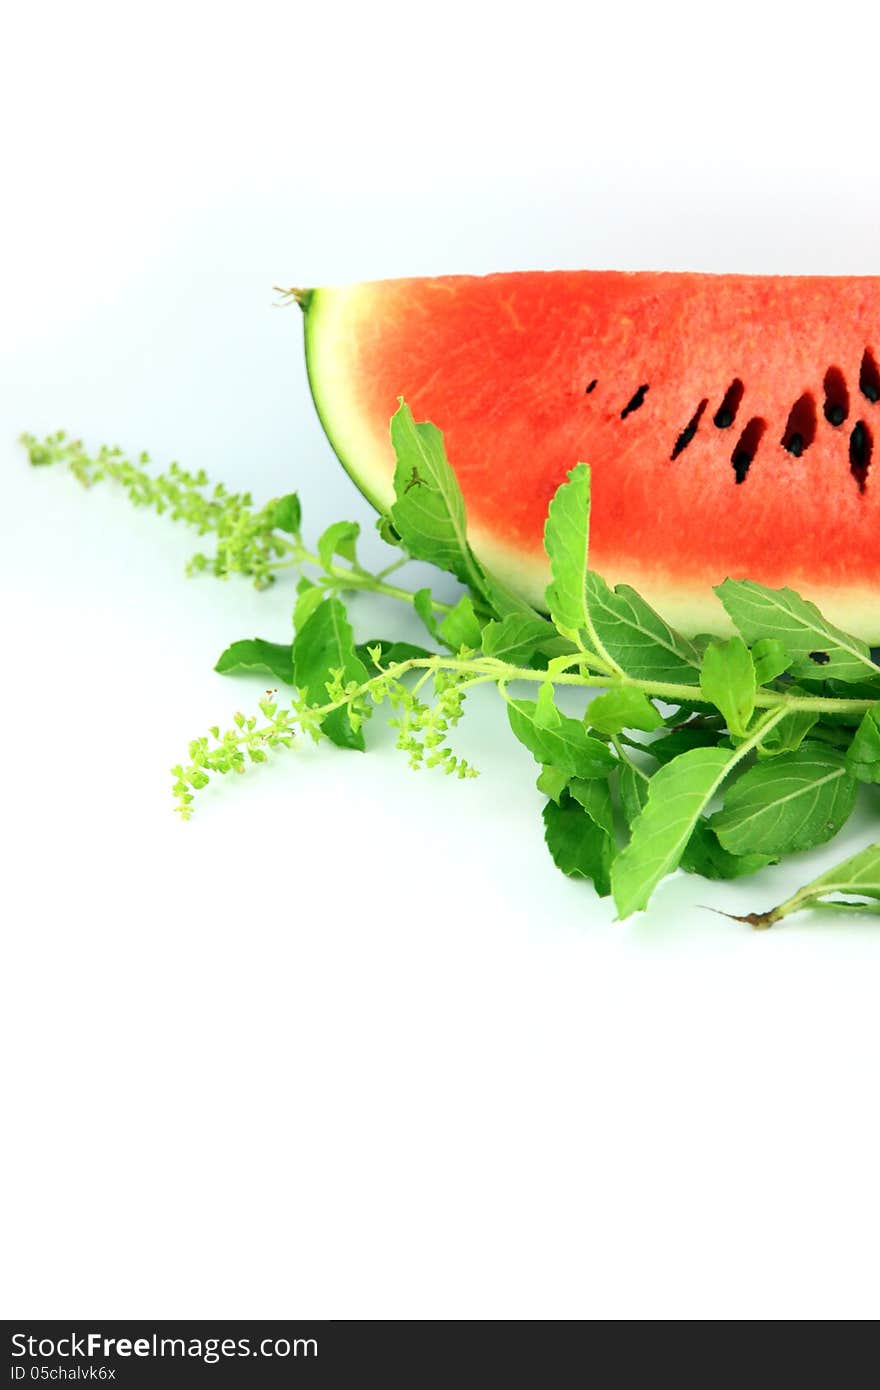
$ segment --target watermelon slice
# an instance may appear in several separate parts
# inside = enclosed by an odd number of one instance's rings
[[[391,280],[302,292],[308,371],[316,406],[330,440],[347,471],[378,509],[389,509],[394,465],[388,422],[402,395],[417,418],[439,426],[466,501],[470,539],[479,558],[532,602],[541,606],[548,574],[541,537],[550,497],[576,461],[589,462],[593,479],[592,565],[611,583],[629,582],[684,632],[725,631],[727,621],[712,588],[728,576],[795,588],[822,606],[829,618],[870,641],[880,640],[880,456],[873,457],[880,427],[880,277],[804,277],[564,271]]]

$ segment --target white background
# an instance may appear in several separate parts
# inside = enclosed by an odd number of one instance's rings
[[[189,827],[172,818],[167,770],[192,736],[258,698],[262,681],[222,679],[211,666],[229,639],[286,632],[291,593],[182,577],[192,538],[101,488],[88,495],[62,473],[29,471],[14,441],[19,430],[67,429],[205,469],[262,497],[299,487],[311,536],[330,519],[371,516],[330,453],[307,398],[298,313],[272,308],[272,284],[317,284],[403,274],[564,266],[878,272],[876,16],[854,5],[577,6],[537,6],[71,6],[21,5],[3,21],[0,82],[4,208],[0,231],[0,409],[3,749],[3,1315],[735,1318],[875,1317],[878,1313],[877,926],[870,920],[810,917],[759,935],[700,907],[765,908],[833,858],[877,836],[874,801],[826,853],[730,887],[679,876],[661,887],[649,916],[614,926],[610,906],[556,872],[543,847],[533,769],[488,696],[475,704],[459,741],[484,774],[466,785],[410,772],[388,742],[366,758],[325,748],[287,757],[205,797]],[[379,611],[353,604],[359,634],[373,636]]]

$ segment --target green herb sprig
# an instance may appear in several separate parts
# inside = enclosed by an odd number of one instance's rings
[[[233,493],[175,465],[155,475],[145,454],[133,462],[115,448],[91,456],[61,433],[42,441],[24,436],[32,465],[63,463],[86,485],[108,477],[122,486],[135,504],[153,508],[216,538],[214,554],[193,556],[189,573],[244,574],[262,589],[288,570],[297,578],[292,631],[280,641],[242,638],[224,649],[215,668],[225,674],[257,669],[292,690],[290,700],[270,690],[254,714],[237,713],[226,731],[217,726],[189,744],[188,759],[173,768],[175,806],[185,820],[192,815],[197,794],[216,777],[239,772],[307,739],[363,751],[370,718],[382,708],[413,768],[432,767],[466,780],[477,772],[449,743],[473,687],[492,684],[513,735],[535,758],[545,840],[556,867],[571,877],[590,879],[599,895],[611,895],[621,919],[645,908],[660,882],[677,868],[717,880],[741,877],[829,841],[849,819],[862,784],[880,783],[880,668],[864,643],[840,630],[794,591],[727,579],[716,590],[737,634],[727,640],[689,639],[676,632],[633,588],[609,585],[589,567],[590,473],[586,464],[575,465],[551,502],[543,538],[551,576],[543,615],[483,567],[468,544],[464,500],[435,426],[416,422],[403,400],[390,425],[396,460],[393,507],[379,522],[380,535],[399,552],[386,568],[371,572],[357,558],[358,525],[343,521],[328,527],[311,550],[303,543],[301,506],[293,493],[256,508],[248,493]],[[775,908],[738,918],[763,929],[808,906],[880,911],[880,845],[873,845],[810,882]],[[390,637],[357,643],[343,596],[360,590],[407,603],[421,619],[432,646],[416,646]],[[456,603],[438,602],[428,588],[408,590],[389,577],[413,558],[453,574],[463,586]],[[556,698],[560,688],[592,695],[577,718],[561,711]]]
[[[354,522],[337,522],[327,528],[311,551],[301,537],[301,505],[295,492],[256,507],[250,492],[232,492],[222,483],[212,483],[204,471],[190,472],[174,461],[164,472],[153,473],[148,452],[131,459],[117,446],[102,446],[95,455],[87,452],[81,442],[60,431],[41,440],[30,434],[20,436],[32,466],[64,465],[85,488],[107,480],[121,486],[134,506],[147,508],[194,529],[199,536],[213,535],[216,543],[213,553],[195,552],[185,568],[189,576],[208,574],[224,579],[235,574],[250,578],[258,590],[264,590],[291,570],[300,578],[300,592],[316,590],[300,604],[298,627],[320,599],[336,592],[366,590],[411,604],[424,617],[449,614],[451,606],[434,599],[427,589],[413,593],[390,582],[388,576],[407,561],[400,555],[379,574],[369,573],[359,565],[354,551],[360,527]],[[390,539],[395,532],[383,523],[383,535]]]

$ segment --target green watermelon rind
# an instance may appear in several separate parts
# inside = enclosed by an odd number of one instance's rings
[[[367,469],[357,467],[349,451],[341,441],[337,421],[339,417],[339,395],[335,399],[335,407],[327,384],[333,380],[333,369],[324,371],[319,360],[324,337],[332,338],[332,333],[324,335],[323,331],[341,296],[341,291],[308,290],[301,292],[298,301],[303,311],[306,366],[310,392],[319,419],[329,442],[341,464],[364,497],[379,514],[389,514],[393,495],[381,495]],[[366,451],[360,457],[368,456]]]

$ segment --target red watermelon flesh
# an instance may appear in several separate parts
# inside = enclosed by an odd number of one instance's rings
[[[382,510],[391,505],[394,462],[388,423],[402,395],[416,418],[439,426],[465,498],[471,544],[486,564],[538,605],[549,577],[541,538],[549,501],[569,469],[582,460],[591,466],[593,485],[591,565],[611,583],[629,582],[684,631],[723,631],[727,620],[711,588],[729,576],[797,589],[820,604],[829,617],[869,640],[880,640],[880,430],[880,277],[807,277],[563,271],[391,280],[303,293],[309,378],[318,410],[334,449],[363,492]]]

